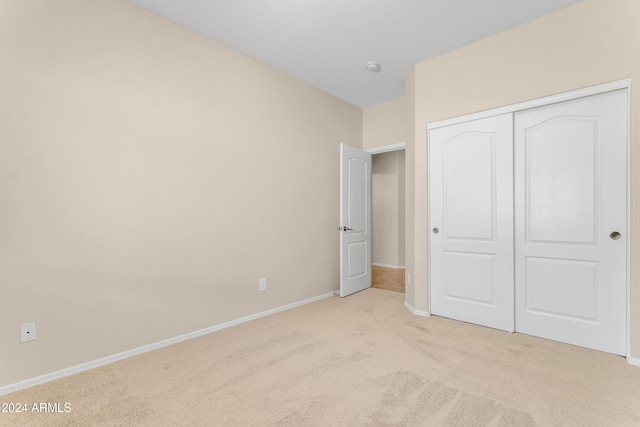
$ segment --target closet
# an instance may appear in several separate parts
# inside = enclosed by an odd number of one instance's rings
[[[464,119],[429,128],[429,163],[430,301],[433,314],[509,331],[515,331],[625,356],[627,345],[627,211],[628,89],[624,88],[528,108],[518,109],[487,117]]]

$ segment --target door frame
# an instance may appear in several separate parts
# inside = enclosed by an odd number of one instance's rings
[[[372,157],[376,155],[390,152],[401,151],[406,151],[406,142],[400,142],[398,143],[390,144],[382,146],[367,148],[363,150],[373,155]],[[404,223],[405,231],[405,242],[406,240],[406,196],[405,198],[405,217],[401,219]],[[396,266],[388,266],[380,264],[377,266],[383,267],[400,268]],[[406,247],[405,249],[405,266],[401,267],[401,268],[406,270]],[[405,186],[406,184],[406,158],[405,160]],[[373,159],[372,161],[372,173],[373,171]],[[406,277],[405,279],[405,287],[406,285]],[[373,182],[372,184],[372,191],[373,189]],[[373,236],[373,230],[372,232],[372,238]]]
[[[430,130],[438,128],[497,115],[515,112],[604,93],[625,88],[627,92],[627,128],[626,151],[627,155],[626,174],[626,223],[629,236],[626,242],[626,356],[628,363],[640,365],[640,361],[631,357],[631,303],[630,299],[631,243],[633,232],[631,225],[631,183],[630,179],[631,161],[630,141],[631,121],[631,79],[627,78],[602,84],[565,92],[496,108],[479,112],[433,122],[427,124],[427,154],[430,150],[428,136]],[[430,212],[431,204],[430,194],[427,194],[428,211],[428,229],[432,229]],[[429,284],[428,288],[429,300],[429,311],[431,311],[431,275],[429,272]],[[426,261],[430,272],[430,255]],[[428,244],[429,254],[431,251],[431,243],[429,238]]]
[[[363,150],[372,154],[372,155],[395,151],[405,150],[406,146],[406,142],[401,142],[399,143],[391,144],[383,146],[368,148],[367,148]]]

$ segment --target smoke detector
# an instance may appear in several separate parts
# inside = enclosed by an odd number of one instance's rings
[[[373,72],[377,72],[380,71],[381,68],[379,63],[374,61],[373,61],[366,63],[366,67],[369,71]]]

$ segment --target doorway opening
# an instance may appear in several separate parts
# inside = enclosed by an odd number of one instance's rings
[[[366,150],[372,152],[372,201],[371,205],[372,239],[372,287],[403,293],[405,292],[405,156],[404,143],[400,146],[394,146],[390,149]]]

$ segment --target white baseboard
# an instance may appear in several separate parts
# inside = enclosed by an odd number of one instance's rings
[[[400,266],[392,265],[377,263],[372,263],[372,267],[373,266],[388,268],[399,269],[403,269],[406,267],[404,266]]]
[[[174,344],[231,327],[243,323],[303,305],[334,296],[334,292],[326,294],[272,309],[216,325],[172,338],[102,358],[40,376],[27,380],[5,386],[0,387],[0,396],[45,383],[78,373],[91,369],[119,361],[127,358],[158,349]]]
[[[635,366],[639,366],[640,368],[640,359],[631,357],[632,356],[627,356],[626,358],[628,363]]]
[[[426,311],[417,310],[412,307],[406,300],[404,303],[404,305],[412,314],[425,317],[429,317],[431,316],[430,312]]]

